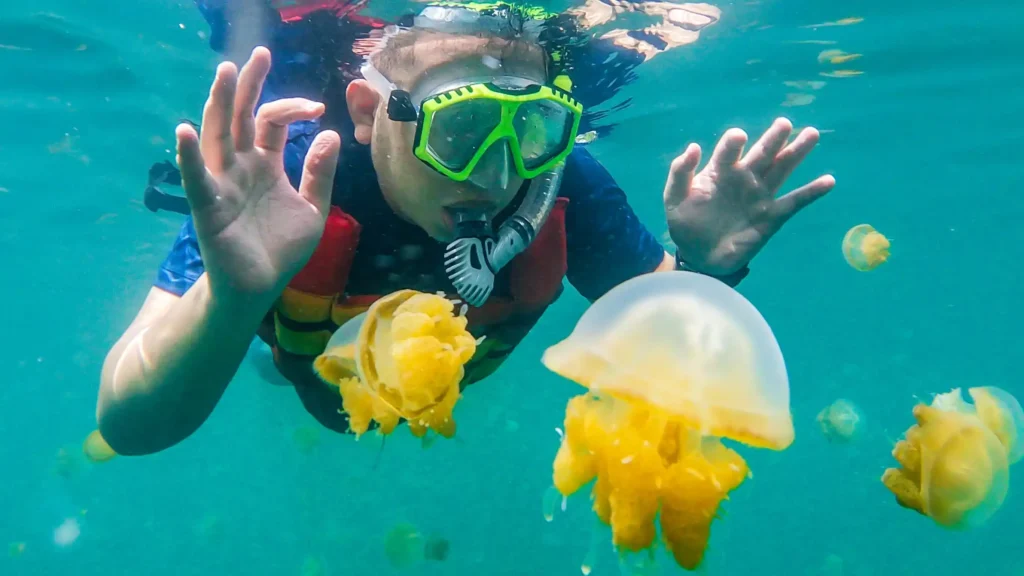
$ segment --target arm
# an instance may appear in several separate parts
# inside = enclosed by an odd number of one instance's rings
[[[196,430],[210,415],[239,366],[261,320],[270,304],[238,300],[214,298],[205,274],[181,297],[154,286],[151,290],[136,318],[108,354],[103,366],[97,414],[100,432],[114,450],[121,454],[137,455],[156,452],[180,442]]]
[[[658,240],[640,221],[629,205],[625,194],[607,171],[582,147],[577,147],[567,161],[561,194],[570,199],[566,217],[568,266],[567,277],[583,296],[593,301],[615,286],[634,277],[651,272],[676,269],[674,256],[666,252]]]
[[[297,188],[288,180],[283,161],[290,123],[315,120],[323,114],[324,105],[299,98],[271,101],[254,110],[271,63],[268,50],[257,47],[240,73],[231,62],[219,65],[203,114],[201,135],[185,123],[176,129],[178,163],[192,215],[139,314],[107,356],[102,370],[97,415],[101,434],[117,453],[138,455],[159,451],[183,440],[208,418],[236,371],[265,314],[286,285],[310,257],[323,231],[341,143],[336,132],[320,132],[308,147]]]

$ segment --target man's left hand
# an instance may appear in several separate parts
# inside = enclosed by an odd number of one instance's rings
[[[791,142],[787,144],[794,128],[788,119],[778,118],[744,157],[744,148],[748,140],[746,133],[738,128],[730,129],[722,136],[705,168],[695,174],[701,159],[700,146],[692,144],[672,162],[664,194],[664,199],[670,234],[679,251],[680,258],[691,268],[704,273],[723,276],[741,269],[754,257],[789,218],[831,190],[836,180],[830,175],[824,175],[779,198],[775,196],[790,175],[819,141],[819,132],[813,128],[806,128]]]

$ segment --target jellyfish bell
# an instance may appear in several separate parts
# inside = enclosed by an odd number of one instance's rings
[[[464,374],[464,366],[476,352],[476,341],[466,328],[466,317],[454,315],[454,304],[441,296],[409,290],[402,290],[379,299],[364,313],[349,320],[333,334],[324,352],[314,362],[314,371],[327,383],[339,388],[352,430],[358,434],[365,433],[372,421],[378,421],[382,433],[389,434],[401,418],[406,419],[413,434],[422,438],[430,428],[446,438],[454,435],[456,426],[451,413],[459,396],[459,386]]]
[[[870,271],[887,261],[890,255],[890,241],[870,225],[866,224],[861,224],[850,229],[843,239],[842,250],[845,258],[849,265],[859,271]]]
[[[824,436],[829,442],[844,443],[852,441],[859,434],[863,419],[860,411],[857,406],[847,399],[838,399],[820,412],[816,418]]]
[[[959,388],[947,393],[936,395],[930,405],[920,404],[913,409],[917,424],[907,431],[906,438],[898,443],[893,453],[901,467],[887,469],[881,480],[896,497],[899,504],[929,517],[939,525],[952,529],[966,529],[982,525],[1003,505],[1008,491],[1009,481],[1010,450],[980,414],[1001,413],[1005,404],[994,406],[986,403],[999,397],[979,389],[972,389],[971,395],[976,405],[966,403]]]
[[[951,528],[970,528],[984,523],[1002,506],[1008,491],[1008,464],[1005,451],[993,433],[968,414],[948,412],[937,417],[933,424],[926,423],[921,446],[921,466],[922,496],[925,512],[939,524]],[[918,420],[928,420],[929,416],[921,416]]]
[[[968,391],[974,403],[976,411],[979,417],[1001,442],[1006,450],[1009,464],[1013,464],[1021,460],[1024,455],[1024,410],[1014,396],[1000,388],[992,386],[970,388]]]
[[[679,566],[692,570],[701,564],[720,504],[750,475],[742,456],[721,443],[722,436],[753,446],[782,450],[794,440],[787,376],[780,349],[768,325],[752,305],[724,283],[686,271],[643,275],[614,288],[591,306],[568,338],[545,351],[543,362],[551,370],[589,389],[567,403],[561,444],[553,464],[553,486],[565,498],[593,481],[593,510],[600,523],[611,527],[613,544],[635,573],[634,559],[649,567],[659,524],[661,541]],[[581,568],[585,575],[593,568],[594,555],[589,552]],[[553,496],[545,500],[545,515],[550,516],[556,500]]]
[[[767,322],[747,299],[721,282],[696,273],[677,271],[643,275],[612,289],[588,309],[568,338],[545,351],[542,362],[551,370],[600,394],[649,403],[682,420],[686,426],[707,436],[727,437],[752,446],[782,450],[790,445],[795,435],[789,408],[788,377],[781,351]]]

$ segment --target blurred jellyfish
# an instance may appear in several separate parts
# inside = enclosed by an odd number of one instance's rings
[[[447,539],[436,535],[424,536],[415,525],[403,522],[396,525],[386,535],[384,544],[385,554],[389,562],[393,567],[403,569],[412,567],[426,560],[442,562],[446,560],[449,552],[450,544]]]
[[[56,545],[63,548],[70,546],[77,540],[81,533],[81,529],[77,518],[68,518],[54,530],[53,539]]]
[[[325,576],[327,573],[324,562],[320,558],[309,555],[304,558],[300,573],[300,576]]]
[[[83,452],[90,461],[94,463],[102,463],[110,460],[117,456],[116,452],[112,449],[102,436],[98,430],[93,430],[87,437],[83,444],[82,448]]]
[[[845,572],[844,560],[839,556],[833,553],[829,553],[823,561],[820,571],[821,576],[844,576]]]
[[[27,547],[26,542],[13,542],[9,543],[8,550],[8,554],[10,558],[15,558],[19,557],[24,554]]]
[[[79,459],[75,451],[66,447],[61,447],[55,456],[53,471],[59,476],[65,479],[70,479],[76,475],[81,467]]]
[[[868,224],[861,224],[850,229],[844,237],[842,248],[844,256],[849,265],[860,271],[870,271],[887,261],[890,255],[890,241]]]
[[[936,395],[931,405],[918,404],[913,411],[917,424],[908,429],[904,439],[896,444],[893,455],[901,467],[886,469],[881,481],[895,496],[899,504],[929,517],[939,525],[953,529],[966,529],[983,524],[1003,505],[1009,488],[1009,465],[1019,460],[1021,453],[1019,441],[1024,422],[1019,404],[1014,397],[997,387],[969,388],[974,405],[965,403],[959,387],[948,393]]]
[[[861,428],[862,418],[860,410],[851,401],[844,399],[838,399],[819,413],[817,419],[823,434],[829,442],[844,443],[851,441],[857,436]]]
[[[312,453],[320,444],[320,428],[309,425],[303,425],[296,428],[293,432],[293,442],[300,453],[307,455]]]
[[[424,555],[425,559],[435,561],[442,562],[447,559],[450,549],[450,542],[441,536],[433,535],[427,538],[424,547]]]
[[[700,565],[720,503],[748,477],[749,471],[742,457],[719,440],[723,436],[749,445],[780,450],[792,444],[794,433],[789,407],[788,379],[781,352],[768,324],[748,301],[719,281],[686,271],[640,276],[610,291],[587,310],[568,339],[546,350],[542,361],[549,369],[590,389],[588,393],[571,399],[566,408],[563,440],[554,462],[554,487],[567,497],[595,479],[592,496],[597,517],[612,528],[612,540],[630,574],[654,568],[650,553],[660,523],[661,538],[678,565],[691,570]]]

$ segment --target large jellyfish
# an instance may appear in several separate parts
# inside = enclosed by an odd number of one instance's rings
[[[941,526],[953,529],[966,529],[983,524],[1002,506],[1009,489],[1009,465],[1018,462],[1024,454],[1021,435],[1024,430],[1024,411],[1012,395],[996,387],[981,387],[968,389],[973,405],[965,403],[959,387],[948,393],[936,395],[931,405],[919,404],[912,410],[917,424],[908,429],[904,439],[896,444],[893,455],[901,467],[886,469],[881,481],[895,496],[898,504],[927,516]]]
[[[456,431],[452,412],[459,395],[459,386],[464,374],[464,366],[476,351],[476,341],[466,328],[466,317],[454,315],[454,304],[442,296],[402,290],[380,299],[363,314],[352,319],[336,331],[330,340],[324,353],[315,360],[314,369],[324,381],[339,388],[352,430],[357,434],[366,433],[372,420],[378,422],[382,434],[390,434],[401,419],[407,420],[413,435],[423,437],[429,428],[446,437],[452,437]]]
[[[542,361],[549,369],[588,388],[589,392],[568,401],[563,440],[554,462],[554,486],[564,497],[572,494],[596,478],[593,489],[594,510],[601,521],[611,526],[613,543],[621,554],[651,550],[660,523],[661,539],[680,566],[693,570],[701,563],[719,503],[750,474],[741,455],[722,444],[720,438],[729,438],[752,446],[783,450],[795,439],[789,407],[788,378],[779,346],[766,322],[746,299],[719,281],[686,271],[641,276],[611,290],[585,313],[568,339],[546,350]]]

